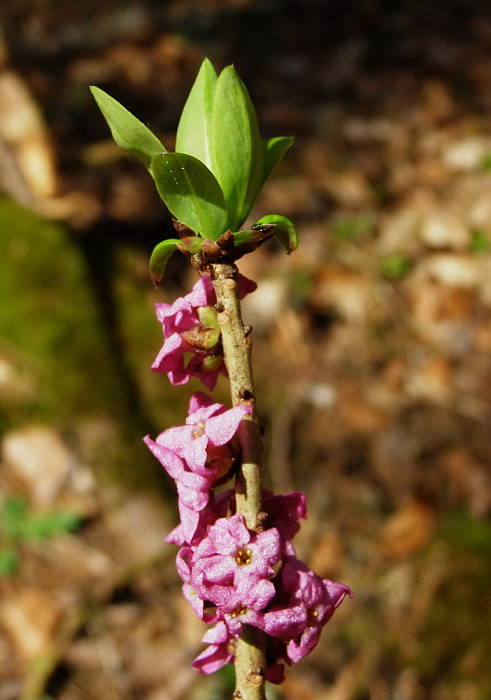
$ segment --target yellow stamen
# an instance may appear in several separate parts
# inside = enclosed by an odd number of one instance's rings
[[[244,606],[239,604],[230,613],[231,617],[235,618],[240,616],[246,613],[248,608]]]
[[[203,422],[199,422],[201,423],[196,424],[195,429],[193,432],[193,438],[198,438],[205,434],[205,425]]]
[[[252,554],[251,550],[247,549],[238,549],[235,555],[235,560],[238,565],[242,566],[249,565],[252,560]]]

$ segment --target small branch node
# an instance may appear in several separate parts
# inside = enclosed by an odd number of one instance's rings
[[[258,513],[258,514],[255,527],[254,526],[254,531],[258,534],[264,530],[264,523],[268,516],[268,513],[262,511]]]
[[[229,288],[227,289],[233,290],[237,285],[236,280],[232,278],[229,277],[224,280],[224,285]]]
[[[248,671],[246,675],[246,680],[253,685],[260,686],[263,682],[263,677],[262,672],[260,668],[253,668]]]
[[[254,399],[253,393],[250,390],[246,389],[242,389],[239,391],[239,395],[240,399],[247,401]]]

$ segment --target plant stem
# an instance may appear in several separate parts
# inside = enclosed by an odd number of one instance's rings
[[[242,321],[238,291],[237,268],[232,264],[213,264],[212,273],[217,300],[218,318],[221,330],[225,362],[229,378],[232,402],[234,406],[248,404],[253,408],[249,420],[242,421],[239,431],[239,438],[241,446],[241,464],[236,481],[236,504],[237,512],[243,515],[246,524],[249,529],[257,531],[261,526],[262,504],[262,481],[261,474],[262,442],[255,409],[255,393],[251,362],[251,341]],[[236,681],[236,689],[234,697],[244,700],[266,700],[264,675],[265,663],[265,634],[254,627],[245,625],[238,641],[235,659]]]

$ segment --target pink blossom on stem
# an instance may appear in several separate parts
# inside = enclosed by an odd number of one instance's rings
[[[322,628],[331,617],[346,595],[352,596],[351,590],[343,584],[326,579],[322,579],[312,571],[302,562],[294,557],[289,557],[283,564],[281,579],[281,587],[278,587],[278,604],[273,604],[257,623],[268,634],[286,641],[286,656],[290,662],[297,662],[309,653],[317,644]]]
[[[211,488],[215,480],[215,473],[211,470],[209,474],[197,474],[190,471],[187,466],[184,460],[179,457],[176,453],[158,442],[159,438],[154,442],[149,436],[145,436],[144,441],[154,455],[160,462],[171,478],[175,480],[178,492],[179,501],[179,505],[183,505],[194,511],[199,511],[203,510],[209,501]]]
[[[183,583],[182,590],[184,596],[188,601],[199,619],[207,623],[213,623],[218,619],[218,615],[209,613],[205,609],[204,602],[192,585],[191,576],[191,569],[190,562],[193,552],[191,547],[182,547],[179,551],[176,557],[176,567],[179,575]]]
[[[257,535],[252,535],[245,526],[243,516],[237,514],[228,518],[219,518],[214,525],[208,527],[208,535],[197,546],[193,555],[191,570],[192,581],[195,588],[203,598],[212,601],[221,612],[234,614],[240,609],[243,613],[250,610],[257,612],[265,608],[275,594],[274,584],[269,580],[274,574],[274,566],[280,561],[281,553],[279,532],[275,529],[269,529]]]
[[[215,672],[234,659],[236,638],[231,634],[223,621],[218,621],[213,628],[209,629],[202,638],[202,642],[209,645],[207,648],[196,657],[192,664],[193,668],[204,674],[210,674]]]
[[[193,329],[202,327],[198,314],[200,307],[214,306],[216,302],[216,296],[212,282],[209,277],[201,277],[195,284],[192,290],[188,295],[176,299],[172,304],[160,303],[156,304],[156,312],[157,318],[162,325],[164,337],[164,343],[152,365],[154,371],[167,373],[172,384],[179,385],[187,383],[191,377],[198,377],[209,389],[213,389],[220,374],[227,374],[221,354],[211,354],[207,351],[194,346],[181,335]],[[257,286],[253,281],[239,275],[238,285],[240,298],[255,290]]]
[[[250,412],[250,407],[245,405],[235,407],[227,410],[223,404],[213,402],[211,398],[201,392],[196,392],[190,400],[186,425],[169,428],[157,437],[157,443],[166,447],[185,460],[190,470],[197,474],[208,476],[212,470],[218,476],[223,476],[234,461],[235,455],[230,443],[236,432],[242,419]]]
[[[268,491],[263,491],[263,509],[268,516],[264,522],[265,527],[276,527],[280,534],[283,554],[285,556],[294,556],[295,552],[293,546],[292,541],[300,528],[299,520],[307,517],[306,499],[304,494],[298,491],[282,495],[275,495]]]
[[[233,662],[236,650],[238,635],[230,632],[226,624],[222,621],[218,621],[215,625],[206,632],[201,641],[209,646],[197,656],[193,662],[193,668],[201,673],[210,674],[217,671],[228,663]],[[270,682],[277,684],[282,683],[284,679],[284,665],[275,663],[264,669],[265,678]]]
[[[197,545],[206,535],[208,525],[212,524],[220,517],[225,517],[234,493],[232,490],[228,490],[217,496],[211,493],[209,501],[205,508],[198,512],[186,507],[182,502],[178,502],[181,522],[169,534],[165,539],[167,543],[181,546],[185,544],[192,545]]]
[[[170,428],[159,435],[155,441],[148,436],[143,439],[145,443],[176,483],[178,494],[178,503],[181,520],[177,530],[172,532],[170,541],[177,544],[192,543],[199,532],[204,533],[204,528],[215,520],[213,513],[204,511],[210,500],[211,488],[230,470],[235,458],[235,453],[230,443],[236,432],[241,421],[250,411],[249,406],[241,406],[227,410],[225,406],[219,403],[215,403],[205,394],[198,392],[191,397],[186,425]]]

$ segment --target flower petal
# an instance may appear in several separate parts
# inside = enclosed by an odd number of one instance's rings
[[[213,306],[216,302],[216,297],[212,281],[209,277],[203,276],[195,283],[191,291],[185,298],[190,302],[193,307],[208,306]]]
[[[302,634],[299,641],[293,639],[288,642],[287,649],[287,657],[294,663],[298,662],[310,653],[314,649],[318,642],[320,635],[321,627],[308,627]]]
[[[236,432],[241,421],[251,410],[249,406],[238,406],[223,413],[218,416],[212,417],[206,421],[205,427],[206,433],[212,444],[216,446],[224,445],[229,442]]]
[[[151,366],[154,371],[165,372],[179,369],[184,372],[184,366],[182,356],[183,352],[187,349],[187,345],[181,336],[181,335],[174,333],[167,337],[161,349]]]
[[[202,638],[201,642],[208,644],[218,644],[228,642],[230,638],[230,635],[224,622],[219,620],[212,628],[208,629]]]
[[[238,513],[233,516],[228,518],[221,518],[217,520],[215,524],[209,527],[208,532],[208,537],[214,546],[217,553],[224,555],[229,555],[235,553],[237,549],[247,544],[250,540],[250,535],[244,523],[243,516]]]
[[[186,424],[194,424],[205,420],[218,411],[224,408],[222,404],[214,402],[208,395],[203,392],[195,392],[190,399],[188,411],[188,416],[186,420]]]
[[[167,472],[173,479],[177,480],[181,479],[185,472],[184,463],[179,456],[166,447],[163,446],[154,441],[147,435],[143,440],[152,453],[158,460]]]
[[[232,660],[232,656],[225,645],[211,645],[195,658],[192,664],[193,668],[201,673],[210,674],[217,671]]]

